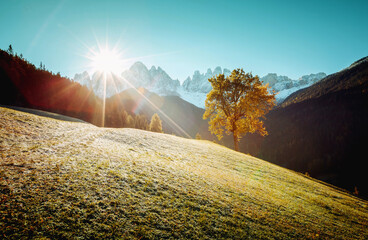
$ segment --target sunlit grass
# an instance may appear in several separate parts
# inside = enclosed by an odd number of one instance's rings
[[[86,124],[57,121],[9,110],[0,109],[0,146],[1,154],[0,183],[0,235],[4,238],[39,238],[126,239],[160,239],[164,238],[181,239],[294,239],[319,238],[366,239],[368,220],[367,202],[305,176],[203,140],[190,140],[168,135],[130,129],[102,129]]]

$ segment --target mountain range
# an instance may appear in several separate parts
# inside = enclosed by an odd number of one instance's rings
[[[226,77],[231,74],[230,70],[225,68],[217,67],[212,71],[209,67],[206,73],[201,73],[198,70],[194,71],[193,76],[185,79],[181,85],[179,80],[174,80],[160,67],[153,66],[149,69],[141,62],[136,62],[127,70],[126,70],[119,76],[110,73],[107,77],[103,74],[98,72],[93,73],[91,78],[88,72],[79,73],[74,76],[74,81],[86,86],[94,91],[96,95],[102,98],[104,94],[103,78],[106,77],[106,97],[110,97],[132,87],[137,88],[142,87],[161,96],[177,96],[203,109],[207,93],[212,89],[208,79],[223,73]],[[306,75],[301,77],[297,80],[293,80],[286,76],[279,76],[275,73],[271,73],[261,78],[264,83],[268,83],[270,87],[278,93],[276,96],[277,102],[280,103],[292,93],[313,84],[326,76],[326,73],[321,73]]]

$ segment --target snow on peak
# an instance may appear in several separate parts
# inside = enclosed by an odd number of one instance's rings
[[[196,92],[203,93],[207,94],[212,88],[210,83],[208,79],[218,75],[221,74],[225,74],[226,76],[230,75],[230,71],[228,69],[224,69],[224,71],[222,71],[221,67],[217,66],[213,71],[209,68],[205,74],[200,73],[198,70],[194,71],[192,78],[189,77],[184,81],[182,86],[186,91],[191,92]]]
[[[325,77],[327,77],[325,73],[319,72],[321,73],[305,75],[301,77],[297,80],[293,80],[286,76],[279,76],[275,73],[272,73],[268,74],[260,79],[263,83],[268,83],[272,90],[274,90],[278,93],[276,96],[276,100],[279,104],[281,102],[292,93],[301,89],[304,88],[311,86],[311,85]]]

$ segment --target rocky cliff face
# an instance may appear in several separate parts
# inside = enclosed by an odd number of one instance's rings
[[[113,74],[106,74],[99,72],[94,72],[91,78],[87,71],[79,74],[75,74],[74,81],[86,86],[90,89],[94,91],[97,96],[102,97],[104,96],[104,79],[106,79],[106,97],[110,97],[127,89],[135,87],[136,88],[143,87],[151,91],[161,95],[178,95],[177,91],[180,86],[179,80],[173,80],[162,68],[153,66],[148,70],[144,64],[140,62],[136,62],[127,70],[123,72],[120,76]]]
[[[210,68],[209,68],[205,74],[201,74],[198,70],[194,72],[192,78],[189,77],[184,81],[182,86],[184,90],[188,91],[189,92],[196,92],[203,93],[207,94],[212,88],[210,83],[208,79],[218,75],[221,74],[225,74],[225,76],[229,76],[231,72],[228,69],[224,68],[223,72],[221,68],[221,67],[216,67],[213,72]]]
[[[140,62],[135,62],[129,70],[124,71],[121,75],[122,79],[126,82],[127,88],[134,86],[136,88],[143,87],[151,91],[161,95],[177,95],[177,89],[180,85],[179,80],[173,80],[164,70],[159,67],[152,66],[149,71],[144,64]]]

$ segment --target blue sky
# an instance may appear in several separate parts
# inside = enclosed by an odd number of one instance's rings
[[[96,49],[98,44],[107,44],[111,47],[115,47],[122,51],[122,57],[127,60],[122,67],[126,69],[135,61],[140,60],[149,67],[153,65],[162,67],[172,78],[182,81],[196,70],[204,71],[219,66],[231,69],[240,68],[262,76],[270,72],[288,76],[294,79],[306,74],[320,72],[332,73],[340,70],[355,61],[368,55],[368,1],[362,0],[279,1],[215,1],[183,1],[179,0],[163,1],[88,1],[66,0],[30,1],[10,0],[0,2],[0,49],[7,49],[10,43],[16,51],[38,67],[41,60],[49,70],[71,77],[87,69],[91,62],[86,56],[91,48]]]

